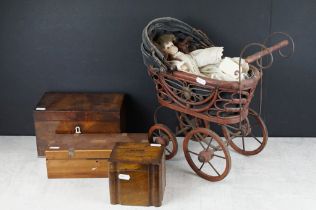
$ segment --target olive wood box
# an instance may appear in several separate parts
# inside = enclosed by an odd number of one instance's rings
[[[148,142],[147,134],[143,133],[123,133],[121,134],[103,134],[103,139],[92,141],[94,140],[90,140],[89,143],[85,142],[84,144],[77,144],[76,147],[71,147],[66,144],[58,146],[52,146],[48,148],[45,152],[46,158],[47,174],[48,178],[101,178],[108,177],[109,170],[108,160],[114,146],[116,142]]]
[[[40,101],[37,105],[33,113],[34,117],[34,124],[36,136],[37,150],[38,156],[44,156],[45,151],[51,146],[59,146],[64,144],[68,144],[68,146],[75,147],[79,144],[83,145],[94,139],[103,139],[102,134],[111,133],[117,133],[124,132],[125,122],[124,95],[117,93],[71,93],[47,92],[42,97]]]
[[[140,143],[117,143],[112,152],[109,161],[109,178],[110,196],[111,204],[146,206],[161,206],[166,183],[165,168],[165,162],[164,147],[158,144]]]

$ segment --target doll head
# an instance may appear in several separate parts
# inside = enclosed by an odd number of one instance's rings
[[[160,49],[165,53],[170,56],[172,56],[176,54],[179,50],[178,49],[174,44],[173,42],[177,39],[176,38],[173,34],[164,34],[158,37],[160,38],[157,39],[157,43]]]

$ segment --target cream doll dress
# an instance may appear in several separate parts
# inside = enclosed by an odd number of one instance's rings
[[[193,51],[188,54],[185,54],[179,51],[173,56],[175,60],[172,61],[173,64],[176,65],[178,70],[183,71],[197,75],[204,76],[208,77],[212,79],[230,81],[239,81],[239,57],[232,58],[226,57],[222,59],[223,51],[223,47],[209,47],[211,48],[200,49]],[[248,64],[247,64],[243,58],[241,61],[242,72],[241,73],[241,80],[246,79],[249,68]],[[182,65],[185,64],[187,68],[183,70]]]

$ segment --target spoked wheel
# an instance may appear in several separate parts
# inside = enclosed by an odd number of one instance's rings
[[[230,146],[236,151],[241,154],[249,156],[249,155],[253,155],[257,154],[263,150],[266,145],[268,138],[268,132],[264,122],[258,114],[253,110],[249,109],[248,115],[246,119],[242,121],[240,130],[240,123],[222,126],[222,131]]]
[[[195,172],[199,176],[210,181],[219,181],[225,178],[228,174],[230,170],[231,166],[231,158],[228,150],[225,144],[217,134],[210,130],[205,128],[196,128],[188,133],[185,138],[183,144],[183,148],[186,159],[190,166]]]
[[[162,145],[165,146],[165,151],[166,159],[168,160],[172,158],[176,155],[178,148],[178,144],[175,136],[170,129],[166,126],[162,124],[155,124],[149,129],[149,133],[148,134],[149,138],[148,138],[150,143],[157,143]]]

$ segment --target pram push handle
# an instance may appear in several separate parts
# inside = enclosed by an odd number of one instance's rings
[[[248,63],[252,63],[266,55],[270,54],[275,51],[287,46],[289,43],[289,41],[287,40],[283,40],[272,46],[268,48],[266,48],[252,55],[249,56],[244,60]]]

